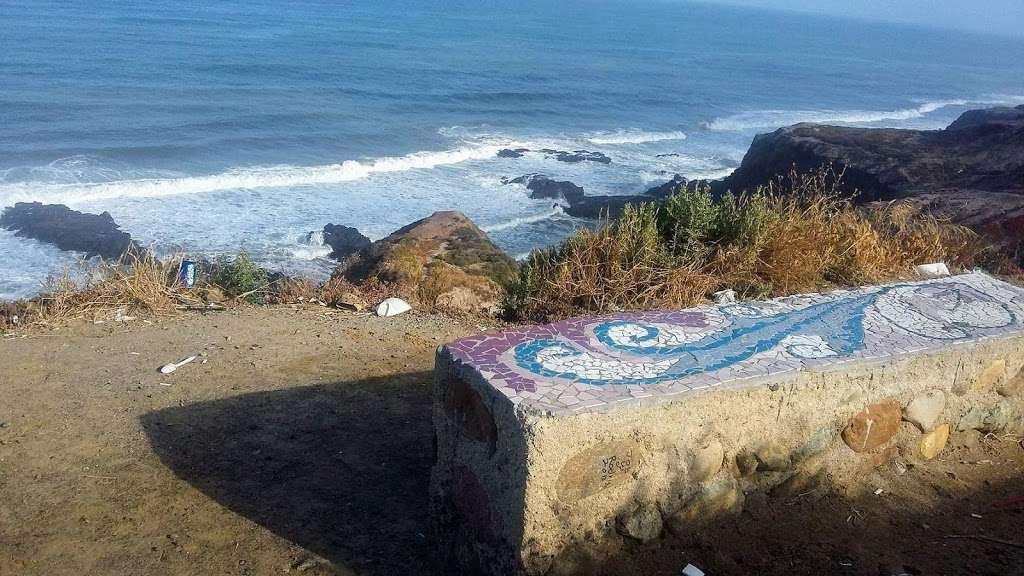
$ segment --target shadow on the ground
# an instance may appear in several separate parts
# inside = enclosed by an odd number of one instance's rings
[[[141,419],[157,455],[180,477],[225,506],[285,538],[334,562],[339,568],[370,576],[458,573],[451,567],[435,567],[429,531],[428,488],[434,448],[430,403],[432,372],[414,373],[248,394],[149,413]],[[922,490],[942,496],[930,505],[868,495],[851,499],[826,484],[815,497],[749,499],[743,513],[646,546],[620,538],[619,545],[593,553],[586,542],[572,543],[551,573],[629,576],[675,576],[691,561],[715,576],[755,574],[789,576],[835,574],[866,576],[906,574],[948,574],[997,575],[1024,574],[1024,549],[992,540],[949,539],[955,532],[1023,543],[1024,483],[1018,472],[998,481],[963,482],[937,462],[919,480]]]
[[[152,412],[141,419],[156,453],[177,475],[223,505],[295,543],[355,572],[372,575],[432,573],[428,540],[428,484],[433,451],[430,403],[431,372],[421,372],[318,385],[249,394]]]

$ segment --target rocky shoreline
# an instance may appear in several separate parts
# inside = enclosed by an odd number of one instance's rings
[[[845,183],[857,192],[855,203],[905,200],[973,229],[1016,260],[1024,243],[1024,105],[1017,107],[967,111],[944,130],[875,129],[799,124],[756,136],[737,170],[722,180],[704,182],[717,194],[748,191],[795,171],[812,171],[826,164],[843,173]],[[468,217],[456,212],[438,212],[373,243],[355,228],[328,223],[318,234],[331,249],[330,257],[340,262],[334,276],[361,282],[373,277],[393,281],[404,274],[413,285],[435,276],[459,276],[471,289],[457,297],[479,307],[493,306],[497,284],[514,271],[514,265]],[[53,244],[59,248],[117,260],[127,251],[143,252],[127,232],[121,231],[109,213],[86,214],[61,205],[32,202],[6,208],[0,216],[0,226],[14,231],[17,235]],[[689,184],[686,178],[678,174],[663,184],[633,195],[588,195],[581,185],[546,174],[533,173],[501,179],[504,184],[525,186],[531,199],[551,199],[572,217],[593,220],[618,217],[627,204],[660,201]],[[515,158],[534,153],[566,163],[590,162],[609,163],[613,160],[601,152],[515,149],[502,149],[497,156]],[[442,286],[448,293],[454,286]],[[455,298],[449,293],[442,300]]]

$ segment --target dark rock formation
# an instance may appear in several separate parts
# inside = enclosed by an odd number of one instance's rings
[[[673,194],[686,187],[687,183],[687,179],[679,174],[675,174],[672,179],[665,183],[648,189],[644,194],[652,198],[663,199]]]
[[[537,152],[545,154],[546,158],[551,158],[562,162],[571,163],[577,163],[585,161],[592,161],[607,164],[611,162],[611,158],[600,152],[589,151],[585,150],[565,151],[545,148],[536,151],[525,148],[518,148],[514,149],[502,149],[498,151],[497,156],[504,158],[519,158],[530,152]]]
[[[626,204],[651,203],[653,198],[643,195],[601,195],[599,196],[587,196],[565,208],[565,213],[573,217],[593,219],[604,218],[616,218],[622,214]]]
[[[559,161],[569,163],[577,163],[585,161],[591,161],[606,164],[611,163],[611,158],[600,152],[596,152],[584,150],[566,151],[562,151],[550,149],[542,149],[541,152],[545,153],[548,158],[552,158]]]
[[[507,180],[502,180],[506,184],[523,184],[531,192],[530,199],[563,199],[570,204],[576,203],[584,198],[584,189],[570,181],[561,181],[553,180],[542,174],[530,174]]]
[[[944,130],[871,129],[799,124],[756,137],[738,169],[725,179],[713,184],[715,190],[750,190],[788,172],[794,167],[800,171],[814,170],[827,163],[844,172],[846,185],[859,190],[858,202],[905,198],[973,228],[1013,252],[1024,239],[1024,106],[968,111]]]
[[[142,253],[138,245],[133,241],[128,233],[121,231],[109,213],[105,212],[99,215],[79,212],[58,204],[45,205],[38,202],[18,203],[5,209],[0,217],[0,226],[15,231],[17,236],[29,238],[53,244],[61,249],[81,252],[85,253],[87,258],[99,255],[109,259],[117,259],[130,250]]]
[[[456,309],[460,311],[479,311],[495,306],[499,291],[499,284],[509,280],[515,272],[515,262],[492,243],[485,233],[463,214],[453,211],[436,212],[428,217],[408,225],[358,251],[339,265],[333,275],[357,283],[372,279],[396,284],[426,306]]]
[[[946,129],[930,131],[836,127],[812,124],[798,124],[756,137],[738,169],[720,183],[721,187],[735,191],[751,189],[778,175],[785,175],[793,166],[802,171],[813,170],[830,161],[837,169],[844,169],[847,182],[862,191],[862,201],[889,199],[945,190],[980,190],[1024,195],[1024,107],[967,111]]]
[[[503,158],[518,158],[522,157],[526,153],[531,151],[526,148],[517,148],[515,149],[503,149],[498,151],[497,156]]]
[[[367,237],[360,233],[357,229],[341,225],[328,224],[323,227],[323,238],[324,244],[329,246],[333,249],[329,256],[330,258],[341,261],[350,255],[370,245],[371,241]]]

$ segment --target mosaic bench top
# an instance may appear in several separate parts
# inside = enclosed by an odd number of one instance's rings
[[[548,325],[532,326],[464,338],[445,347],[455,361],[478,372],[491,386],[523,409],[556,415],[598,410],[633,402],[656,402],[699,391],[750,386],[788,373],[848,362],[883,359],[997,337],[1020,334],[1024,325],[1024,290],[979,272],[943,278],[870,287],[856,290],[793,296],[766,301],[704,306],[678,311],[633,312],[571,319]]]

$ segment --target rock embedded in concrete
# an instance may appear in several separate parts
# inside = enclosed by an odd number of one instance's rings
[[[1020,396],[1024,393],[1024,368],[1020,369],[1014,377],[1005,379],[997,385],[996,390],[998,394],[1004,397],[1013,398]]]
[[[655,506],[639,505],[635,509],[619,515],[616,520],[616,531],[622,535],[644,543],[654,541],[660,537],[663,529],[663,520],[660,512]]]
[[[497,430],[493,415],[476,389],[460,378],[453,378],[448,382],[445,397],[445,411],[452,420],[457,423],[465,436],[473,440],[487,445],[490,453],[494,452],[496,444]]]
[[[793,451],[791,458],[792,462],[796,464],[803,462],[825,451],[831,446],[835,439],[837,434],[836,429],[832,426],[827,426],[818,430],[810,439]]]
[[[978,406],[972,407],[960,420],[957,426],[958,431],[976,430],[983,433],[996,433],[1007,429],[1014,423],[1019,424],[1019,417],[1012,403],[1006,399],[994,405],[986,407]]]
[[[903,418],[916,426],[923,432],[930,432],[942,416],[946,403],[945,393],[938,389],[931,389],[915,395],[904,411]]]
[[[920,441],[918,447],[918,454],[925,460],[931,460],[938,456],[946,446],[949,436],[951,428],[949,424],[941,424],[923,436]]]
[[[702,445],[694,450],[691,457],[690,476],[694,482],[703,482],[714,476],[720,470],[724,460],[725,454],[723,445],[717,438],[708,438]]]
[[[757,457],[753,452],[745,451],[741,451],[736,454],[735,461],[738,472],[741,477],[748,477],[756,472],[759,464]]]
[[[815,469],[802,469],[797,471],[779,485],[771,489],[770,495],[774,497],[787,498],[791,498],[799,496],[810,496],[808,495],[820,496],[827,478],[825,471],[819,467]]]
[[[744,495],[736,481],[730,477],[724,477],[715,480],[694,496],[678,510],[666,517],[666,524],[670,532],[678,536],[683,535],[723,515],[738,512],[742,507],[744,500]]]
[[[558,477],[558,495],[563,502],[574,502],[626,483],[638,472],[643,462],[641,447],[636,442],[629,440],[620,440],[597,444],[571,457],[562,468]]]
[[[899,403],[894,400],[887,400],[869,406],[851,418],[847,426],[843,431],[842,436],[846,444],[856,452],[868,452],[884,444],[894,437],[898,431],[901,418],[901,411]]]
[[[1005,378],[1006,368],[1006,364],[1005,359],[1000,358],[988,364],[982,372],[975,384],[976,389],[981,390],[988,390],[993,389],[998,385],[1002,383]]]
[[[790,468],[791,463],[789,450],[775,442],[770,442],[762,445],[753,453],[757,461],[756,467],[756,471],[761,472],[777,472],[784,471]]]
[[[821,474],[852,488],[871,473],[869,465],[886,465],[899,455],[917,461],[921,436],[914,424],[901,422],[900,406],[888,398],[907,402],[928,389],[942,389],[950,402],[943,415],[958,416],[973,406],[992,407],[998,400],[994,392],[967,389],[962,397],[949,396],[957,372],[969,383],[993,360],[1005,357],[1010,375],[1024,364],[1024,290],[979,273],[828,294],[705,306],[688,310],[617,313],[475,335],[440,348],[433,411],[439,449],[431,477],[431,504],[438,529],[437,546],[491,575],[542,573],[567,551],[582,543],[598,568],[607,564],[608,556],[640,554],[651,547],[633,545],[616,531],[651,534],[628,527],[624,511],[656,507],[670,532],[698,535],[703,524],[742,507],[746,489],[754,499],[786,497],[787,490],[804,498]],[[477,389],[496,424],[497,448],[493,453],[468,438],[461,424],[445,413],[445,386],[455,373]],[[498,522],[490,523],[495,538],[483,544],[476,535],[489,523],[479,522],[473,530],[453,524],[477,507],[452,504],[453,469],[470,467],[487,493]],[[725,468],[711,474],[718,456],[708,456],[708,478],[694,459],[712,437],[723,445]],[[858,456],[836,438],[840,432],[858,449],[875,448]],[[980,417],[981,424],[998,425],[1001,411]]]

